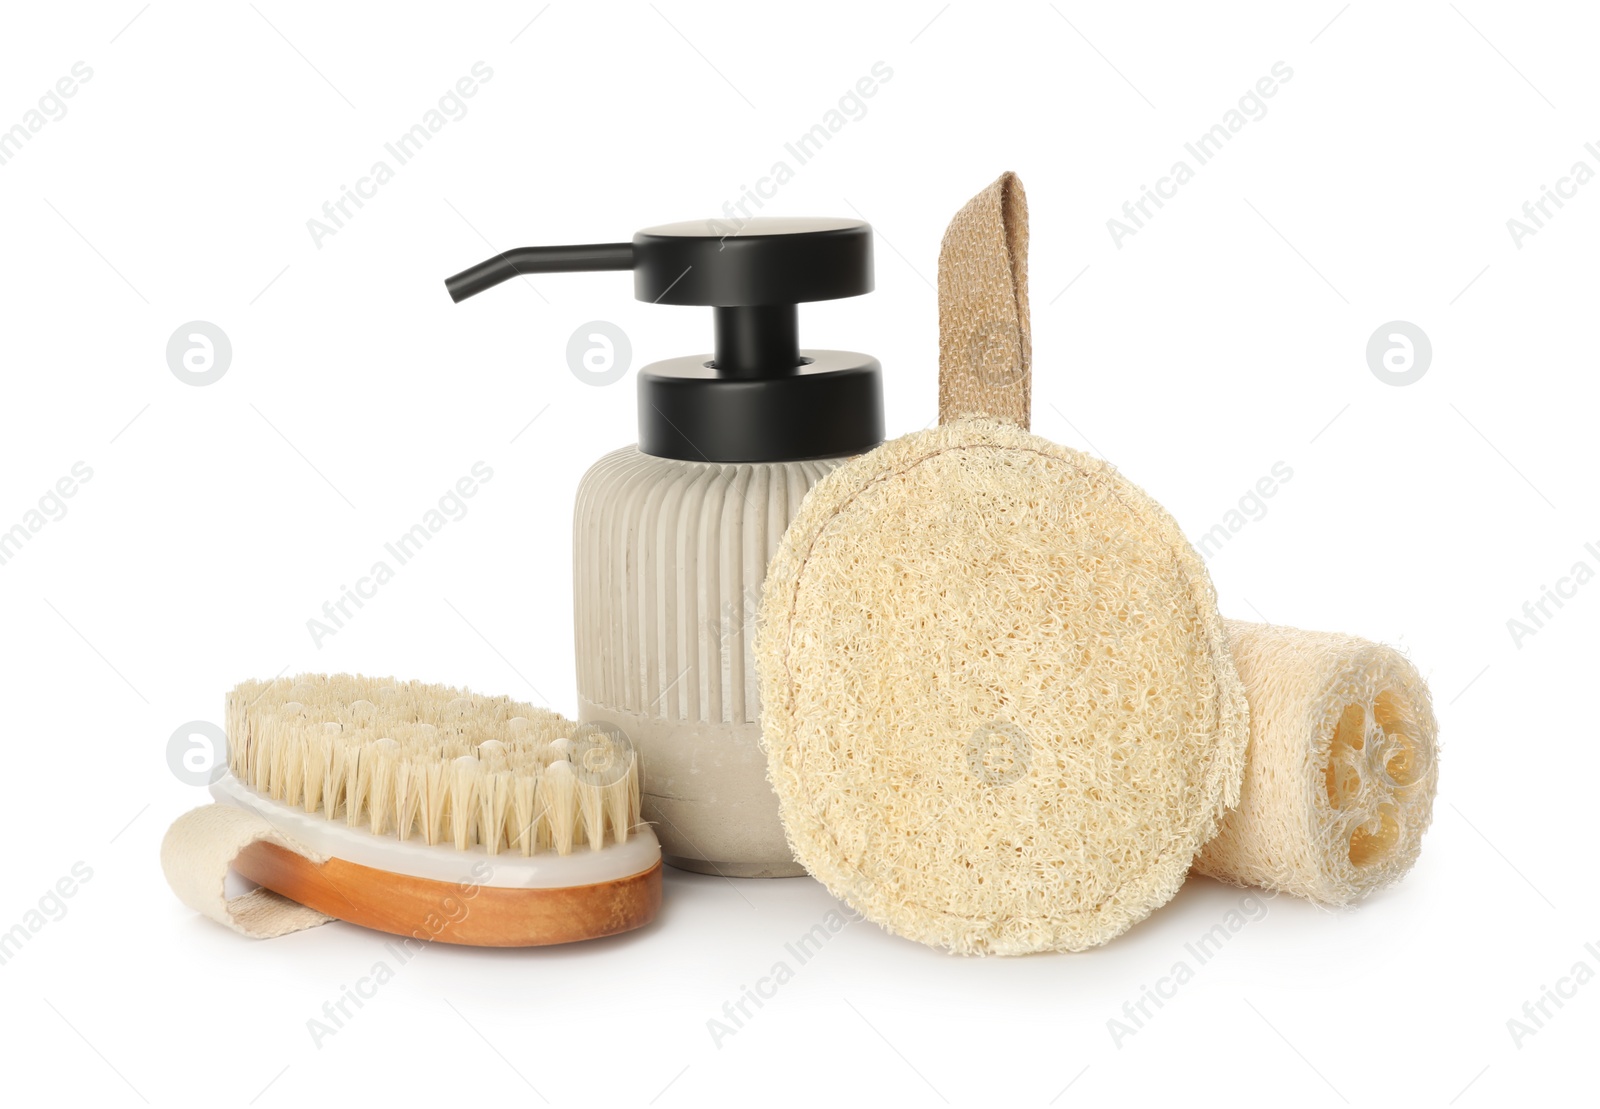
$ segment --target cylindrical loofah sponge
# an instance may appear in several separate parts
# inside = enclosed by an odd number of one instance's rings
[[[1249,702],[1249,747],[1240,803],[1195,860],[1195,870],[1224,880],[1293,894],[1329,905],[1347,905],[1402,877],[1417,860],[1422,835],[1430,823],[1437,782],[1437,726],[1427,686],[1414,666],[1395,650],[1357,637],[1226,620],[1231,652]]]

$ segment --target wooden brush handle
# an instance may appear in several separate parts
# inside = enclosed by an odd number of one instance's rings
[[[511,947],[549,945],[603,937],[639,928],[653,920],[661,903],[662,863],[622,879],[582,886],[530,889],[475,886],[417,878],[379,870],[335,858],[319,863],[262,840],[245,848],[232,865],[242,876],[293,901],[349,923],[419,940],[478,946]]]
[[[272,938],[337,919],[416,940],[499,947],[548,945],[608,936],[640,927],[654,919],[662,897],[662,866],[659,860],[635,874],[587,885],[540,888],[515,888],[417,878],[329,857],[318,856],[278,831],[259,815],[231,805],[213,804],[195,809],[175,822],[162,843],[162,868],[175,893],[196,911],[251,938]],[[231,901],[223,893],[229,868],[261,887]]]

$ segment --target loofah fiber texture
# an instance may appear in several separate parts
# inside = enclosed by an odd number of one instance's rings
[[[581,843],[598,850],[607,842],[624,842],[641,817],[638,763],[626,738],[502,696],[486,696],[447,686],[350,675],[305,675],[266,682],[244,682],[229,694],[226,705],[229,769],[238,780],[283,804],[386,836],[469,849],[480,844],[490,854],[570,853]]]
[[[1039,438],[1006,421],[969,417],[889,442],[824,477],[808,496],[769,568],[761,609],[757,653],[769,774],[795,856],[833,893],[893,933],[964,955],[1080,950],[1107,942],[1172,897],[1238,791],[1247,736],[1246,707],[1205,568],[1166,511],[1107,463]]]
[[[1416,668],[1395,650],[1357,637],[1227,620],[1232,655],[1248,695],[1250,736],[1247,767],[1239,804],[1196,859],[1195,870],[1227,881],[1298,895],[1329,906],[1345,906],[1401,878],[1414,864],[1431,817],[1438,777],[1437,726],[1428,690]]]

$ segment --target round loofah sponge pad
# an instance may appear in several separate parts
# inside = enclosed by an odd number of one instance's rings
[[[964,418],[886,444],[821,479],[788,529],[764,585],[757,653],[769,773],[794,855],[833,893],[895,934],[966,955],[1087,949],[1115,937],[1173,896],[1225,808],[1237,801],[1247,735],[1246,707],[1204,566],[1166,511],[1108,464],[997,420]]]
[[[1422,835],[1430,823],[1437,784],[1437,726],[1426,684],[1414,666],[1395,650],[1357,637],[1227,620],[1231,650],[1250,703],[1248,765],[1239,804],[1196,859],[1195,870],[1224,880],[1285,892],[1330,905],[1346,905],[1402,877],[1418,858]]]

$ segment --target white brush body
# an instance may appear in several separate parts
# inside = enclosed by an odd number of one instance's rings
[[[210,787],[215,800],[259,814],[289,840],[324,858],[337,858],[370,868],[441,882],[473,884],[493,888],[566,888],[622,879],[650,869],[660,858],[660,846],[649,824],[640,824],[624,843],[609,842],[599,851],[582,849],[563,856],[552,851],[525,857],[504,852],[491,856],[480,843],[462,852],[447,842],[430,846],[418,838],[402,841],[389,836],[375,836],[366,827],[355,827],[292,809],[254,791],[228,774]]]

